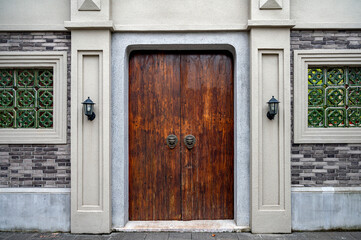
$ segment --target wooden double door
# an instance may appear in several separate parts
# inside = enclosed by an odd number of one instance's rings
[[[233,63],[232,56],[227,52],[198,52],[138,51],[131,54],[129,63],[129,220],[192,220],[233,219],[234,203],[234,134],[233,111]],[[188,149],[184,140],[189,135],[193,135],[196,141],[192,149]],[[169,135],[175,135],[178,141],[176,145],[168,145],[166,140]],[[176,142],[173,136],[172,143]]]

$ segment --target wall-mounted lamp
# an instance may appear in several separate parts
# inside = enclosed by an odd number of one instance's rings
[[[268,104],[269,108],[269,111],[267,113],[267,117],[271,120],[273,120],[275,116],[278,112],[278,106],[280,102],[272,96],[273,97],[269,100]]]
[[[96,116],[94,112],[93,111],[93,105],[95,104],[90,98],[89,96],[88,99],[87,99],[83,102],[82,103],[84,107],[84,112],[86,116],[87,116],[90,121],[94,120]]]

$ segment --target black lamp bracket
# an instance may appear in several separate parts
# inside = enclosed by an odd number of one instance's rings
[[[268,119],[273,120],[276,114],[271,114],[268,110],[267,115]]]
[[[93,111],[91,115],[87,115],[88,119],[88,120],[93,121],[94,120],[96,116],[94,112]]]

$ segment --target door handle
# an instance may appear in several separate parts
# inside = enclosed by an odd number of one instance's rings
[[[174,149],[176,146],[178,142],[178,138],[173,134],[171,134],[166,138],[166,142],[168,146],[170,149]]]
[[[184,139],[184,143],[189,150],[191,150],[194,146],[196,142],[196,138],[192,135],[187,135]]]

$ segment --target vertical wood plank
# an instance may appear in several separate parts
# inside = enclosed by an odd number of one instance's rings
[[[180,133],[180,57],[176,54],[167,54],[160,52],[148,52],[147,54],[135,53],[130,57],[129,70],[129,191],[129,220],[179,220],[181,216],[180,175],[180,163],[179,144],[172,150],[166,144],[166,139],[169,134],[175,134],[179,139]]]
[[[193,149],[189,150],[183,144],[181,148],[182,158],[182,214],[183,220],[200,219],[233,219],[233,211],[234,186],[233,177],[233,82],[233,65],[231,56],[227,53],[221,53],[213,54],[201,52],[196,53],[181,54],[181,114],[182,142],[186,135],[191,134],[196,137],[197,142]]]

